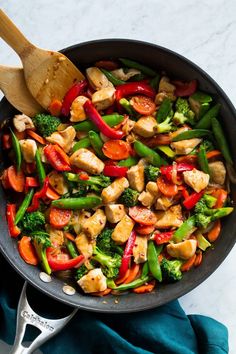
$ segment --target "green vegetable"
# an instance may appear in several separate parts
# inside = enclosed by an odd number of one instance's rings
[[[86,209],[90,209],[102,204],[102,200],[100,197],[92,196],[90,197],[70,198],[61,199],[55,200],[53,200],[51,204],[55,207],[62,209],[70,209],[75,210]]]
[[[80,175],[79,174],[67,173],[65,174],[67,179],[72,182],[76,182],[80,185],[89,186],[90,190],[97,192],[99,192],[104,188],[108,187],[111,183],[111,181],[110,177],[102,175],[92,176],[88,176],[88,179],[84,180],[80,179]]]
[[[163,281],[164,280],[168,282],[172,282],[179,281],[182,277],[181,267],[183,263],[183,261],[175,259],[173,260],[168,260],[165,258],[164,257],[161,263],[161,268],[163,277]]]
[[[158,252],[156,249],[155,245],[153,241],[149,241],[148,244],[147,256],[149,269],[154,278],[158,280],[160,283],[162,280],[162,274],[160,264],[158,259],[158,255],[159,255],[162,249],[162,246],[158,246]]]
[[[172,120],[172,116],[168,116],[162,123],[158,124],[157,129],[157,131],[160,135],[162,133],[166,133],[171,131],[174,130],[173,122]]]
[[[118,246],[111,237],[114,230],[112,229],[107,228],[102,231],[102,233],[97,237],[96,242],[96,246],[102,251],[106,253],[114,252],[119,254],[122,255],[123,255],[123,251],[122,247]]]
[[[132,60],[123,58],[118,59],[127,67],[132,68],[139,70],[144,74],[148,76],[156,76],[157,74],[158,73],[149,67]]]
[[[139,73],[131,77],[128,81],[129,82],[135,82],[144,80],[146,77],[143,73]]]
[[[189,97],[189,101],[191,109],[193,110],[197,118],[199,119],[206,114],[206,113],[209,109],[210,105],[210,102],[212,102],[212,97],[204,92],[198,91]]]
[[[22,160],[22,156],[21,149],[19,141],[13,131],[10,129],[12,141],[12,144],[15,155],[16,161],[16,166],[18,173],[21,167]]]
[[[73,126],[75,130],[86,132],[88,132],[91,130],[98,132],[99,130],[94,124],[94,123],[89,120],[85,120],[85,121],[79,123]],[[115,126],[119,124],[124,120],[124,116],[116,113],[113,113],[115,114],[102,116],[103,120],[111,127]]]
[[[198,158],[198,163],[202,171],[205,172],[205,173],[210,175],[209,165],[208,162],[205,149],[203,145],[200,145],[199,151],[197,156]]]
[[[130,157],[124,160],[120,160],[117,165],[119,166],[130,167],[131,167],[137,164],[139,160],[139,158],[132,156],[130,156]]]
[[[137,116],[137,112],[135,111],[130,103],[130,101],[125,98],[121,98],[119,101],[120,105],[123,107],[130,117],[131,119]]]
[[[117,287],[113,280],[108,279],[107,283],[108,287],[114,290],[120,291],[124,291],[132,289],[139,287],[143,285],[152,279],[150,278],[152,277],[146,276],[137,279],[127,284],[122,284],[118,286]]]
[[[171,115],[172,107],[172,102],[169,98],[165,98],[161,104],[157,112],[156,117],[158,123],[162,123],[163,122]]]
[[[204,196],[202,197],[204,200],[208,208],[213,208],[215,205],[217,201],[217,198],[213,197],[213,196],[208,194],[204,194]]]
[[[108,278],[115,278],[118,276],[119,270],[121,263],[121,255],[120,255],[116,253],[111,253],[107,254],[102,251],[96,246],[93,251],[93,260],[97,261],[101,266],[103,274]]]
[[[34,194],[34,189],[32,188],[26,195],[23,201],[16,214],[15,219],[15,225],[16,225],[21,221],[24,216],[26,211],[30,204],[33,196]]]
[[[212,107],[198,122],[195,127],[197,129],[210,129],[212,123],[211,119],[217,117],[221,106],[218,102],[217,104]]]
[[[194,119],[195,115],[193,111],[191,110],[187,99],[179,97],[176,102],[175,106],[176,108],[176,112],[174,113],[173,120],[176,125],[183,125],[184,123],[188,123],[192,125],[194,124]]]
[[[125,205],[127,207],[132,207],[136,205],[137,205],[138,202],[139,192],[130,188],[126,188],[120,197],[119,200],[120,203]]]
[[[219,122],[216,118],[212,118],[212,130],[220,150],[222,153],[222,154],[226,161],[227,162],[232,165],[233,163],[231,155],[229,146],[227,140],[225,136],[221,125]]]
[[[48,234],[45,232],[39,231],[35,231],[30,234],[30,236],[33,242],[33,244],[39,259],[40,259],[41,265],[43,269],[47,274],[51,274],[51,269],[48,263],[48,261],[46,255],[46,249],[51,246],[51,243],[49,238],[49,234]]]
[[[183,222],[183,223],[174,233],[172,239],[175,243],[181,242],[184,239],[191,235],[195,230],[195,226],[196,222],[195,220],[195,216],[192,216]]]
[[[158,146],[154,149],[160,150],[162,152],[168,157],[172,159],[175,157],[175,152],[167,145],[162,145]]]
[[[57,117],[52,116],[48,114],[40,113],[41,114],[36,114],[36,116],[32,119],[35,126],[40,135],[41,135],[44,137],[49,137],[52,133],[56,131],[58,127],[61,123],[60,119]]]
[[[27,212],[26,211],[21,221],[21,223],[22,231],[27,234],[29,234],[32,232],[44,230],[46,221],[45,222],[45,217],[43,213],[39,211],[29,213]]]
[[[44,166],[41,160],[41,156],[39,150],[37,149],[36,151],[35,158],[37,173],[39,180],[41,188],[42,187],[44,182],[45,177],[46,179],[46,174]]]
[[[78,254],[77,250],[74,245],[74,243],[65,237],[65,243],[68,251],[71,257],[74,258],[78,256]]]
[[[151,181],[156,182],[158,177],[159,177],[160,171],[161,170],[157,167],[150,165],[149,165],[144,168],[145,177],[147,181]]]
[[[211,244],[200,232],[197,232],[196,235],[197,240],[198,244],[198,249],[199,247],[202,251],[206,251],[205,250],[212,245]]]
[[[158,88],[160,80],[160,75],[158,74],[150,80],[150,85],[156,92],[158,89]]]
[[[79,268],[76,269],[76,272],[75,277],[76,281],[80,280],[83,276],[87,274],[89,270],[87,268],[83,263]]]
[[[89,131],[89,136],[90,142],[97,156],[102,159],[106,158],[104,154],[103,153],[102,148],[104,143],[103,143],[102,139],[101,139],[99,134],[94,131],[90,130],[92,131]]]
[[[144,277],[148,276],[149,272],[149,268],[148,261],[146,261],[143,266],[141,276],[141,278],[146,278]]]
[[[212,132],[208,130],[204,129],[191,129],[193,130],[188,130],[181,133],[176,136],[171,140],[174,142],[195,138],[201,138],[207,136],[212,136]]]
[[[148,162],[157,167],[159,167],[164,164],[165,165],[167,164],[165,160],[161,158],[159,154],[145,145],[139,141],[135,141],[134,144],[134,148],[137,154],[142,157],[146,158]]]
[[[126,82],[115,77],[110,71],[100,68],[100,69],[110,82],[115,86],[121,85],[126,83]]]
[[[73,149],[72,147],[72,151],[73,153],[78,150],[82,148],[87,148],[91,145],[89,137],[84,137],[86,138],[83,138],[74,144]]]
[[[211,141],[206,139],[205,138],[201,145],[203,146],[206,152],[206,153],[215,149],[215,147]]]

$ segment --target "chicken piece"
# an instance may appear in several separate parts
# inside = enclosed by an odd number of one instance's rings
[[[195,190],[194,191],[198,193],[207,187],[207,184],[208,186],[210,176],[207,174],[203,172],[196,169],[191,170],[193,171],[187,171],[183,172],[184,180],[187,185],[188,185]]]
[[[201,143],[202,139],[196,138],[192,138],[194,139],[183,140],[176,142],[172,142],[171,145],[172,149],[174,149],[176,154],[179,155],[186,155],[192,152],[193,149]]]
[[[112,234],[112,239],[118,244],[123,244],[127,241],[134,226],[135,222],[127,215],[125,215],[117,225],[116,225]]]
[[[168,209],[174,202],[175,201],[171,198],[166,197],[162,196],[164,197],[160,197],[156,200],[155,209],[158,210],[162,210],[164,211]]]
[[[149,207],[154,203],[156,199],[159,194],[159,192],[157,184],[154,182],[148,182],[146,186],[146,191],[144,191],[139,195],[138,199],[144,206]]]
[[[103,203],[107,204],[110,203],[115,202],[121,195],[125,189],[129,187],[129,183],[127,179],[124,177],[120,178],[118,178],[113,181],[108,187],[104,188],[101,194],[102,200],[103,198]]]
[[[73,153],[70,157],[70,161],[71,165],[75,166],[89,173],[94,174],[100,174],[103,170],[105,165],[104,164],[94,153],[87,149],[83,148],[81,148]]]
[[[24,140],[19,140],[19,142],[21,149],[22,154],[25,161],[25,162],[29,163],[33,163],[35,160],[35,156],[37,148],[37,146],[36,142],[32,139],[22,139]]]
[[[75,243],[78,250],[84,257],[88,258],[92,256],[93,252],[93,248],[95,244],[92,240],[88,238],[86,234],[83,232],[81,232],[75,239]]]
[[[159,195],[159,190],[156,182],[149,181],[151,182],[148,182],[146,186],[146,190],[156,197]]]
[[[83,105],[88,99],[87,97],[83,96],[78,96],[72,103],[70,110],[70,116],[71,114],[70,121],[73,122],[78,122],[83,121],[86,119],[86,115],[84,110]]]
[[[163,103],[161,102],[165,99],[163,98],[168,98],[172,100],[173,102],[176,98],[175,95],[175,91],[176,87],[172,84],[170,82],[169,78],[165,76],[163,76],[160,81],[159,83],[159,87],[158,92],[155,98],[155,103],[158,104]]]
[[[121,80],[126,81],[130,79],[132,77],[141,73],[139,70],[131,68],[129,69],[128,69],[125,73],[123,68],[119,68],[112,71],[111,72],[115,77]]]
[[[131,188],[138,191],[138,192],[142,192],[143,191],[145,186],[144,167],[144,166],[140,164],[138,165],[133,166],[128,170],[127,175],[129,182]]]
[[[95,213],[82,224],[82,229],[83,231],[89,238],[94,239],[99,235],[104,228],[106,223],[106,217],[103,210],[101,209],[97,209]]]
[[[59,230],[54,228],[47,224],[46,226],[46,230],[50,237],[50,239],[52,246],[57,247],[59,247],[63,245],[64,241],[64,234],[63,230]]]
[[[188,239],[190,240],[185,240],[185,241],[174,244],[175,243],[171,243],[167,245],[167,251],[169,255],[175,258],[180,258],[184,260],[186,260],[190,258],[195,254],[197,246],[197,241],[193,239]]]
[[[143,263],[147,260],[147,247],[148,241],[147,237],[137,235],[136,237],[135,244],[133,250],[134,261],[136,264]]]
[[[182,214],[181,205],[177,205],[170,207],[167,211],[163,212],[157,212],[156,215],[158,219],[155,225],[157,229],[158,228],[163,229],[171,227],[179,227],[183,222],[182,218]]]
[[[107,87],[113,87],[113,85],[107,78],[99,68],[95,67],[91,67],[87,69],[86,70],[86,75],[89,82],[92,87],[96,90],[100,90]]]
[[[82,226],[91,215],[91,214],[89,211],[85,210],[80,211],[76,210],[78,211],[73,211],[73,212],[69,225],[73,227],[76,234],[79,234],[82,230]]]
[[[61,148],[67,153],[69,152],[73,144],[73,140],[75,139],[76,133],[75,129],[71,126],[69,126],[64,130],[55,132],[50,135],[52,136],[46,137],[46,140],[50,142],[50,143],[54,143],[60,145]]]
[[[82,289],[85,293],[90,293],[103,291],[107,289],[106,277],[103,274],[101,269],[100,268],[96,268],[91,270],[79,280],[77,282],[78,284]]]
[[[135,133],[141,136],[146,138],[154,136],[157,132],[157,126],[158,128],[157,122],[155,118],[151,116],[144,116],[146,117],[141,117],[135,124],[133,130]]]
[[[135,121],[134,121],[130,119],[124,119],[123,123],[122,121],[122,125],[121,129],[124,133],[126,136],[132,131],[135,124]]]
[[[22,132],[26,130],[27,129],[31,129],[35,128],[35,127],[31,118],[24,114],[14,115],[13,122],[14,126],[18,132]]]
[[[185,131],[189,130],[191,129],[187,126],[182,126],[184,127],[179,128],[175,131],[171,133],[170,134],[170,138],[172,139],[181,133]]]
[[[210,177],[211,182],[216,184],[223,185],[224,185],[226,176],[226,169],[223,162],[221,161],[216,161],[209,163],[209,167],[210,173],[211,179]]]
[[[92,102],[97,110],[101,111],[109,107],[114,103],[115,99],[115,88],[111,87],[106,87],[95,92],[92,96]]]
[[[109,204],[111,205],[106,205],[105,209],[105,213],[108,221],[111,223],[118,223],[125,215],[126,214],[124,205],[122,204]]]

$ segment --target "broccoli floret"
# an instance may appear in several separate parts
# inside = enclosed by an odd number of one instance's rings
[[[174,282],[180,280],[182,277],[181,267],[183,263],[183,261],[175,259],[173,260],[168,260],[165,258],[164,257],[161,263],[161,267],[163,278],[165,281],[170,282]]]
[[[120,203],[124,204],[127,207],[131,207],[135,206],[138,202],[139,192],[130,188],[127,188],[120,197],[119,199]]]
[[[43,213],[39,211],[35,211],[30,213],[26,212],[21,222],[21,227],[24,233],[28,234],[28,233],[36,231],[44,230],[46,221],[45,222],[45,217]]]
[[[168,116],[163,122],[158,124],[157,128],[157,132],[160,133],[166,133],[171,131],[175,129],[173,125],[172,116]]]
[[[160,173],[160,169],[159,168],[152,165],[147,165],[149,166],[146,166],[144,170],[145,176],[147,181],[152,181],[156,182],[157,179]]]
[[[215,205],[217,200],[218,199],[208,194],[204,194],[204,196],[203,197],[208,208],[213,208]]]
[[[96,246],[102,251],[106,253],[113,252],[117,253],[121,255],[123,254],[123,250],[122,247],[118,246],[111,237],[114,230],[106,228],[102,232],[97,238]]]
[[[121,263],[121,257],[119,254],[115,253],[105,253],[102,251],[96,246],[93,251],[93,259],[98,262],[101,266],[102,270],[104,274],[107,278],[113,278],[117,277]]]
[[[40,113],[42,114],[35,114],[37,115],[33,118],[33,122],[35,126],[38,131],[43,137],[47,137],[51,135],[52,133],[56,131],[58,127],[61,123],[60,119],[56,117],[46,114]]]
[[[191,110],[187,99],[186,99],[179,97],[176,102],[175,107],[176,107],[176,111],[174,115],[173,120],[176,125],[181,125],[187,122],[191,124],[192,126],[195,122],[194,119],[195,115],[193,111]]]
[[[88,179],[81,179],[79,174],[68,173],[66,174],[68,181],[74,182],[78,182],[78,186],[88,186],[91,191],[99,192],[104,188],[105,188],[111,184],[111,180],[110,177],[102,175],[103,174],[96,176],[88,176]]]
[[[46,249],[51,246],[51,243],[49,238],[49,234],[45,232],[41,231],[34,231],[36,232],[32,232],[30,235],[31,238],[42,267],[44,271],[48,274],[51,274],[51,269],[48,263],[47,257],[46,254]]]
[[[83,264],[78,268],[77,267],[76,272],[75,277],[76,281],[80,280],[82,277],[88,273],[88,271],[87,267]]]

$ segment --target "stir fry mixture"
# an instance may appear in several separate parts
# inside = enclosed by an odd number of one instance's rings
[[[127,59],[120,59],[116,61],[104,60],[97,62],[85,71],[86,78],[72,87],[61,101],[53,98],[47,113],[41,113],[31,118],[23,114],[15,114],[12,121],[8,121],[3,130],[2,143],[5,155],[10,166],[3,171],[1,178],[2,185],[13,202],[8,202],[6,213],[10,236],[18,239],[19,252],[24,261],[34,266],[39,265],[48,274],[66,271],[83,292],[101,296],[130,290],[138,294],[152,291],[159,283],[179,281],[185,272],[202,264],[204,252],[209,249],[219,236],[221,229],[221,218],[230,214],[234,210],[229,205],[229,181],[236,182],[232,159],[219,116],[220,106],[210,94],[201,91],[196,80],[186,82],[173,79],[137,62]]]

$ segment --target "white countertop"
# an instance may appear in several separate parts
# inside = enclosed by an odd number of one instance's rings
[[[235,106],[236,104],[236,2],[232,0],[216,0],[211,2],[206,0],[184,0],[180,1],[170,0],[163,1],[157,0],[128,0],[124,1],[116,0],[69,0],[65,1],[51,0],[1,0],[2,7],[31,41],[40,47],[57,50],[70,45],[88,40],[104,38],[126,38],[137,39],[155,43],[173,50],[185,56],[200,66],[212,76],[229,96]],[[210,316],[224,323],[229,328],[230,342],[230,353],[236,353],[236,246],[221,266],[204,283],[179,300],[187,313],[197,313]],[[11,65],[20,64],[19,60],[13,51],[1,41],[0,46],[1,64]]]

